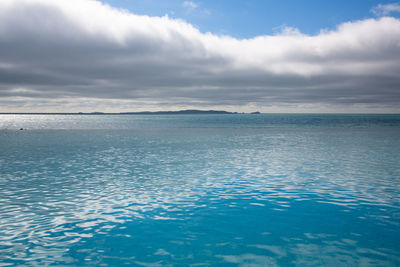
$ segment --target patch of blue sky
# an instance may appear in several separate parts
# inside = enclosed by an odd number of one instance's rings
[[[194,25],[202,32],[210,32],[221,35],[227,35],[238,38],[250,38],[261,35],[269,35],[277,33],[285,26],[299,29],[301,33],[312,35],[317,34],[322,30],[331,30],[341,23],[365,19],[383,15],[399,17],[400,12],[393,10],[385,12],[377,7],[397,4],[400,8],[400,3],[391,1],[363,0],[337,0],[333,1],[309,0],[305,1],[291,0],[250,0],[244,1],[230,0],[134,0],[104,0],[104,2],[114,7],[126,9],[135,14],[154,16],[161,16],[168,15],[169,17],[182,19]]]

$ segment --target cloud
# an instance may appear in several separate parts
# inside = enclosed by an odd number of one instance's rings
[[[238,39],[201,32],[193,26],[183,21],[166,17],[153,17],[136,15],[124,10],[116,9],[95,0],[1,0],[0,5],[0,111],[31,111],[36,110],[57,111],[95,110],[116,111],[155,109],[174,109],[184,107],[209,108],[214,107],[245,111],[254,108],[267,111],[339,110],[398,110],[400,100],[400,19],[387,17],[342,23],[335,30],[325,31],[313,36],[303,34],[295,28],[284,28],[281,33],[270,36],[259,36],[249,39]]]
[[[301,33],[299,29],[294,27],[286,26],[288,25],[284,24],[273,28],[275,35],[301,35]]]
[[[194,2],[190,1],[185,1],[182,3],[183,7],[192,9],[196,9],[198,6],[199,5]]]
[[[390,3],[392,4],[388,4],[382,5],[384,4],[379,4],[371,9],[371,11],[374,15],[379,16],[385,16],[395,12],[400,12],[400,4],[398,3]]]
[[[207,9],[200,8],[198,3],[191,1],[184,1],[182,4],[183,8],[184,7],[186,15],[192,15],[196,14],[198,16],[207,16],[211,15],[211,11]]]

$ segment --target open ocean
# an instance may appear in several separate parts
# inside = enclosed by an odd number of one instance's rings
[[[125,265],[154,266],[400,266],[400,115],[297,115],[279,114],[246,115],[0,115],[0,266],[28,265],[115,266]]]

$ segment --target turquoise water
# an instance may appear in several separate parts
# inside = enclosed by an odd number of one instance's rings
[[[124,264],[142,266],[188,265],[213,266],[400,266],[400,115],[273,115],[174,115],[170,116],[108,115],[99,116],[81,115],[0,115],[0,266],[25,265],[119,266]]]

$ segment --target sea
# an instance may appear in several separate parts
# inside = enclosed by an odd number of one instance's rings
[[[274,266],[400,266],[400,115],[370,114],[235,114],[203,115],[0,115],[0,266]]]

